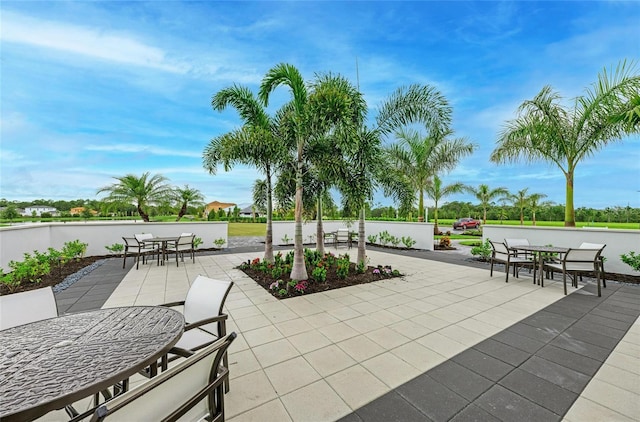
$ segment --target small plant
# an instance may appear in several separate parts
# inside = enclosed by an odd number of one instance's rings
[[[401,238],[402,242],[406,248],[411,248],[417,242],[410,237],[404,237],[404,236]]]
[[[443,248],[450,248],[451,246],[451,240],[449,236],[444,236],[442,237],[441,237],[439,242],[439,246]]]
[[[294,285],[294,289],[299,293],[304,294],[304,290],[307,289],[308,284],[306,280],[304,280],[299,282]]]
[[[488,238],[487,240],[479,246],[473,247],[470,252],[473,256],[478,256],[480,260],[485,261],[489,260],[491,256],[492,252],[492,248]]]
[[[213,242],[216,246],[219,249],[223,248],[222,247],[225,243],[226,242],[224,238],[217,238],[219,239],[215,239]]]
[[[376,235],[368,235],[367,238],[368,242],[372,244],[376,244],[378,236]]]
[[[392,245],[397,248],[400,242],[400,239],[395,236],[391,235],[393,236],[390,236],[389,240]]]
[[[78,240],[73,240],[75,241],[66,242],[63,246],[62,250],[62,254],[67,258],[72,259],[78,259],[84,256],[88,245],[87,243],[83,243]]]
[[[312,275],[315,280],[319,282],[325,282],[327,277],[327,269],[323,266],[320,264],[313,269]]]
[[[345,279],[348,276],[350,264],[350,259],[347,253],[344,255],[340,256],[337,261],[337,267],[336,272],[337,276],[341,279]]]
[[[282,238],[281,241],[282,239],[283,244],[288,245],[291,239],[291,237],[290,239],[286,233]]]
[[[636,255],[635,252],[631,251],[627,254],[623,254],[620,256],[623,263],[627,264],[627,265],[631,266],[634,271],[640,271],[640,254]]]
[[[119,254],[123,252],[124,250],[124,245],[119,243],[114,243],[114,244],[106,246],[105,247],[108,251],[114,254]]]
[[[378,234],[380,243],[381,244],[384,246],[385,246],[389,243],[391,239],[391,236],[386,230]]]
[[[198,237],[195,237],[193,241],[193,245],[194,249],[197,249],[203,242],[202,238]]]
[[[366,269],[367,265],[365,261],[360,261],[356,266],[356,272],[359,274],[364,274]]]

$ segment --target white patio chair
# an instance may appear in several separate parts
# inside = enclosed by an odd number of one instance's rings
[[[579,247],[579,249],[604,249],[606,244],[583,242]],[[606,288],[606,284],[604,266],[604,261],[605,259],[601,252],[599,259],[600,266],[599,270],[602,278],[603,287]],[[582,281],[582,274],[580,274],[580,281]]]
[[[163,359],[161,365],[162,369],[166,369],[169,362],[182,357],[188,357],[194,352],[207,346],[226,335],[226,321],[229,316],[223,313],[224,303],[233,285],[233,281],[220,281],[199,275],[191,285],[184,301],[173,302],[160,305],[170,307],[183,306],[183,313],[185,320],[185,329],[183,335],[177,343]],[[228,367],[227,354],[223,358],[224,366]],[[228,380],[225,380],[226,390],[229,390]]]
[[[336,249],[337,249],[340,243],[346,243],[348,248],[351,248],[351,239],[350,234],[348,229],[338,229],[336,232],[334,239],[334,245]]]
[[[0,296],[0,330],[2,330],[29,323],[51,318],[58,317],[58,312],[55,298],[51,287],[46,287],[23,292]]]
[[[125,268],[127,256],[128,252],[134,253],[136,261],[136,269],[139,269],[139,263],[141,256],[144,265],[147,254],[148,255],[157,254],[157,262],[159,266],[159,245],[145,241],[153,238],[152,234],[148,233],[146,234],[135,234],[134,237],[123,237],[123,241],[125,242],[125,247],[123,255],[123,268]]]
[[[536,268],[535,261],[531,258],[526,258],[518,256],[516,252],[510,249],[502,242],[493,242],[488,240],[492,247],[492,254],[490,260],[490,276],[493,276],[493,268],[495,262],[503,263],[505,266],[505,271],[506,275],[505,282],[508,282],[510,267],[513,267],[513,274],[517,279],[520,267],[527,266],[533,268],[533,279],[536,280]]]
[[[229,374],[228,367],[220,365],[221,358],[226,355],[227,349],[236,337],[234,332],[189,357],[173,367],[135,388],[103,404],[96,409],[91,421],[96,422],[105,420],[124,421],[199,421],[204,420],[214,422],[224,421],[224,400],[223,383],[228,381]]]
[[[184,254],[189,253],[194,264],[195,262],[195,249],[194,244],[195,236],[191,233],[182,233],[176,242],[172,244],[167,245],[166,251],[170,252],[174,252],[176,255],[176,265],[179,266],[178,261],[178,255],[180,255],[183,263],[184,261]]]
[[[601,287],[600,283],[601,275],[601,262],[600,257],[604,246],[601,248],[595,248],[591,249],[581,248],[569,249],[562,259],[560,263],[551,262],[545,264],[545,268],[555,270],[561,271],[563,275],[564,294],[567,295],[566,279],[568,274],[572,279],[572,286],[577,287],[578,275],[582,273],[593,273],[596,277],[598,292],[598,296],[601,296]],[[602,273],[602,278],[605,276]]]

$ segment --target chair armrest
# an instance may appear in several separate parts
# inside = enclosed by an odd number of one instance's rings
[[[222,314],[217,316],[216,316],[198,321],[191,323],[186,323],[184,328],[184,332],[185,331],[192,329],[215,322],[225,321],[229,318],[227,314]]]
[[[173,347],[169,350],[168,354],[169,353],[181,356],[187,358],[195,354],[193,351],[178,347]]]
[[[181,306],[185,304],[185,301],[177,301],[175,302],[171,302],[159,305],[158,306],[166,307],[170,307]]]

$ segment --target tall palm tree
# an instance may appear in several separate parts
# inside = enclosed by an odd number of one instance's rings
[[[145,172],[140,177],[130,174],[120,177],[113,177],[119,182],[100,188],[97,193],[107,192],[108,196],[104,199],[111,202],[130,203],[135,205],[138,213],[145,222],[149,222],[149,216],[146,210],[148,206],[168,197],[171,191],[171,187],[165,183],[167,179],[161,175],[150,176],[150,172]]]
[[[310,85],[308,89],[298,69],[289,64],[281,63],[269,70],[263,79],[258,96],[266,107],[272,92],[278,87],[283,85],[288,87],[292,96],[291,103],[293,122],[293,135],[295,139],[296,186],[295,207],[294,261],[290,277],[295,280],[304,280],[308,278],[304,258],[302,231],[303,193],[303,168],[305,160],[304,151],[312,138],[322,136],[338,125],[351,121],[361,121],[365,104],[363,100],[354,104],[351,85],[343,78],[332,75],[319,76]]]
[[[466,185],[460,182],[456,182],[448,185],[443,186],[442,181],[438,175],[433,175],[432,183],[428,184],[425,190],[425,194],[434,201],[434,233],[439,233],[438,220],[438,203],[446,197],[456,193],[461,193],[468,189]]]
[[[528,188],[520,190],[512,197],[514,205],[519,208],[520,214],[520,225],[524,225],[524,210],[528,202],[528,198],[527,194]]]
[[[424,193],[432,182],[434,175],[451,170],[455,167],[461,158],[472,153],[474,149],[474,145],[463,138],[450,139],[453,131],[447,128],[443,129],[438,127],[432,128],[427,128],[428,134],[424,137],[417,130],[402,128],[395,133],[400,142],[393,145],[387,149],[389,159],[396,168],[399,174],[404,175],[418,194],[418,221],[424,221]]]
[[[487,210],[490,205],[494,200],[499,199],[503,197],[507,197],[510,195],[507,189],[503,187],[492,189],[486,184],[481,184],[476,188],[470,187],[466,190],[473,194],[480,202],[481,207],[483,211],[483,224],[486,224],[486,216]]]
[[[391,196],[404,206],[408,206],[414,193],[407,179],[389,166],[384,158],[384,150],[381,145],[381,138],[405,126],[412,124],[419,124],[441,130],[449,125],[451,118],[451,109],[445,97],[433,87],[428,85],[412,85],[407,87],[402,87],[393,92],[381,105],[373,127],[352,127],[343,134],[347,141],[342,144],[345,154],[346,171],[339,189],[343,195],[343,201],[346,209],[359,213],[358,240],[358,250],[357,263],[362,264],[366,259],[365,216],[365,202],[372,199],[374,189],[381,188],[386,196]]]
[[[287,147],[281,138],[277,134],[277,122],[269,117],[261,103],[247,87],[236,85],[223,89],[214,95],[211,103],[214,110],[220,111],[231,105],[238,111],[245,125],[241,128],[214,138],[205,149],[203,156],[203,164],[210,174],[215,174],[218,165],[223,164],[226,171],[230,170],[236,163],[252,165],[265,173],[267,218],[264,261],[273,262],[272,201],[272,178],[277,167],[287,154]]]
[[[639,107],[632,104],[640,91],[640,75],[636,72],[634,64],[621,61],[614,72],[607,72],[606,67],[598,76],[598,81],[589,88],[583,96],[575,97],[572,109],[562,105],[560,95],[549,86],[545,86],[533,99],[525,101],[518,109],[518,117],[508,122],[505,129],[500,135],[497,145],[490,157],[491,161],[498,163],[516,162],[522,159],[528,162],[541,161],[552,163],[559,167],[566,177],[566,193],[565,226],[575,227],[574,190],[575,167],[584,159],[593,155],[608,144],[621,139],[627,135],[640,133],[640,125],[632,112]],[[629,119],[621,118],[627,111],[631,113]]]
[[[190,188],[187,183],[183,188],[177,187],[174,190],[175,200],[179,203],[180,207],[176,221],[179,221],[186,213],[189,205],[194,206],[200,206],[204,205],[204,196],[199,190],[194,188]]]

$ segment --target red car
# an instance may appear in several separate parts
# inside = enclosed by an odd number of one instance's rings
[[[453,228],[456,229],[461,229],[465,230],[471,228],[479,228],[481,222],[472,218],[460,218],[453,223]]]

